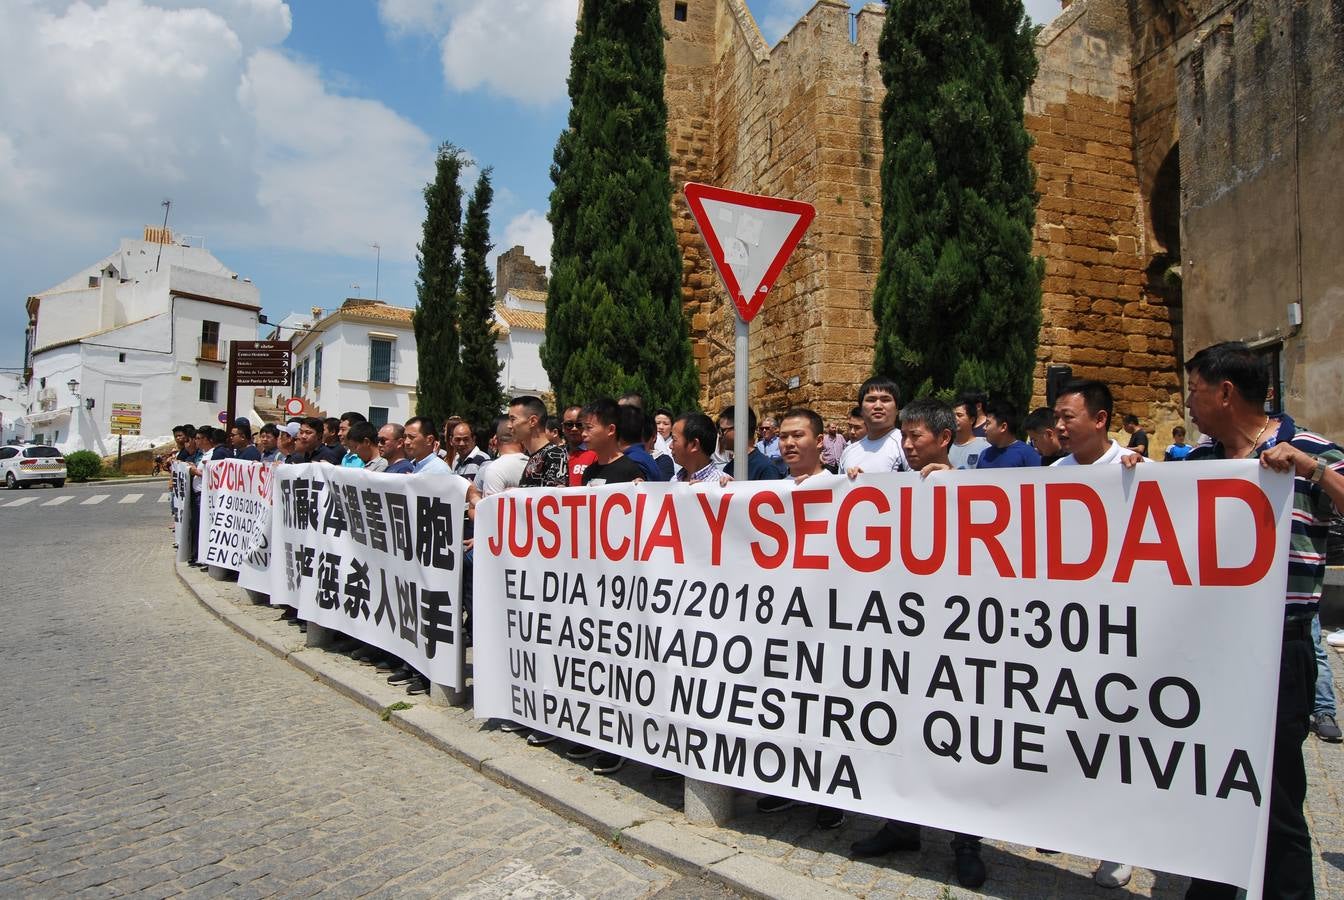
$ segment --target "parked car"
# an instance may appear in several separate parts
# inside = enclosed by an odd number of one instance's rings
[[[46,482],[58,487],[63,487],[66,476],[65,456],[56,447],[41,445],[11,445],[0,448],[0,471],[8,488],[12,490],[36,483]]]

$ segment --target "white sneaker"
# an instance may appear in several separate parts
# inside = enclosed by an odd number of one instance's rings
[[[1116,888],[1124,886],[1130,881],[1133,873],[1132,865],[1108,861],[1101,861],[1093,874],[1094,881],[1100,886],[1106,888]]]
[[[1344,630],[1339,630],[1329,634],[1326,638],[1326,643],[1330,646],[1336,648],[1344,649]]]

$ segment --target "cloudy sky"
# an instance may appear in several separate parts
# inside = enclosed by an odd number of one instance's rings
[[[415,247],[423,217],[422,187],[432,177],[434,150],[448,140],[494,171],[493,242],[501,249],[521,243],[538,262],[549,262],[548,167],[568,107],[564,86],[578,0],[0,0],[0,283],[0,369],[21,366],[26,299],[92,263],[163,217],[162,199],[172,198],[169,227],[203,242],[223,263],[259,284],[265,312],[275,320],[292,310],[336,306],[346,295],[374,296],[377,258],[372,242],[382,245],[378,295],[394,304],[414,305]],[[775,42],[814,0],[747,0],[769,42]],[[1059,9],[1058,0],[1027,0],[1028,12],[1042,22]]]

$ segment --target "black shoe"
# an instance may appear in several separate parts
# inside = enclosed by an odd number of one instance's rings
[[[308,623],[303,620],[298,620],[297,627],[299,628],[300,632],[306,634],[308,627]]]
[[[386,680],[388,684],[395,685],[407,684],[417,677],[417,673],[413,670],[409,668],[402,668],[391,674]]]
[[[839,809],[823,807],[818,807],[816,818],[816,828],[820,830],[835,830],[843,826],[846,820],[846,815],[844,811]]]
[[[620,771],[625,764],[626,758],[608,753],[603,753],[597,760],[592,769],[594,774],[603,775],[612,775]]]
[[[291,621],[296,619],[298,614],[296,608],[285,606],[280,616],[280,620],[286,620]]]
[[[766,796],[758,799],[756,805],[758,812],[769,814],[780,812],[801,805],[799,801],[788,798],[773,796]]]
[[[577,743],[573,743],[566,749],[565,754],[566,758],[573,760],[587,759],[596,754],[598,750]]]
[[[339,638],[330,645],[329,650],[330,652],[342,654],[348,654],[361,648],[362,644],[357,640],[350,638]]]
[[[654,781],[659,782],[665,782],[677,780],[683,777],[681,774],[671,770],[655,769],[652,776]]]
[[[377,662],[375,667],[378,672],[389,672],[398,671],[404,667],[396,657],[388,656]]]
[[[422,676],[418,676],[407,685],[407,695],[423,695],[428,694],[430,688],[430,684],[428,680]]]
[[[527,745],[535,747],[544,746],[556,740],[555,735],[538,732],[534,732],[527,737]]]
[[[851,845],[850,852],[853,857],[860,858],[877,856],[892,852],[907,852],[918,851],[921,847],[921,839],[919,826],[887,821],[881,829],[869,837],[855,842]]]
[[[366,644],[358,647],[349,654],[351,659],[357,662],[371,664],[373,660],[379,652],[376,648]]]
[[[1319,714],[1314,717],[1312,724],[1312,730],[1320,740],[1332,743],[1340,743],[1344,738],[1334,716],[1329,714]]]
[[[958,883],[964,887],[974,889],[983,885],[987,876],[986,867],[981,857],[980,840],[976,838],[959,837],[953,839],[952,846],[955,857],[955,867]]]
[[[520,723],[509,720],[504,720],[499,726],[499,731],[506,733],[513,733],[526,730],[529,726],[526,726]]]

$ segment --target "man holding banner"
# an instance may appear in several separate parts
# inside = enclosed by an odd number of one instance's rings
[[[1302,751],[1314,702],[1316,659],[1310,628],[1323,590],[1327,533],[1331,516],[1344,509],[1344,449],[1300,427],[1286,414],[1271,416],[1264,413],[1269,384],[1265,365],[1245,344],[1230,342],[1206,347],[1186,363],[1189,391],[1187,402],[1193,421],[1214,443],[1193,449],[1187,460],[1259,458],[1262,467],[1294,474],[1293,514],[1269,801],[1270,809],[1263,897],[1284,900],[1314,897],[1311,837],[1303,809],[1308,785]],[[1186,900],[1229,900],[1237,895],[1235,886],[1193,878]]]

